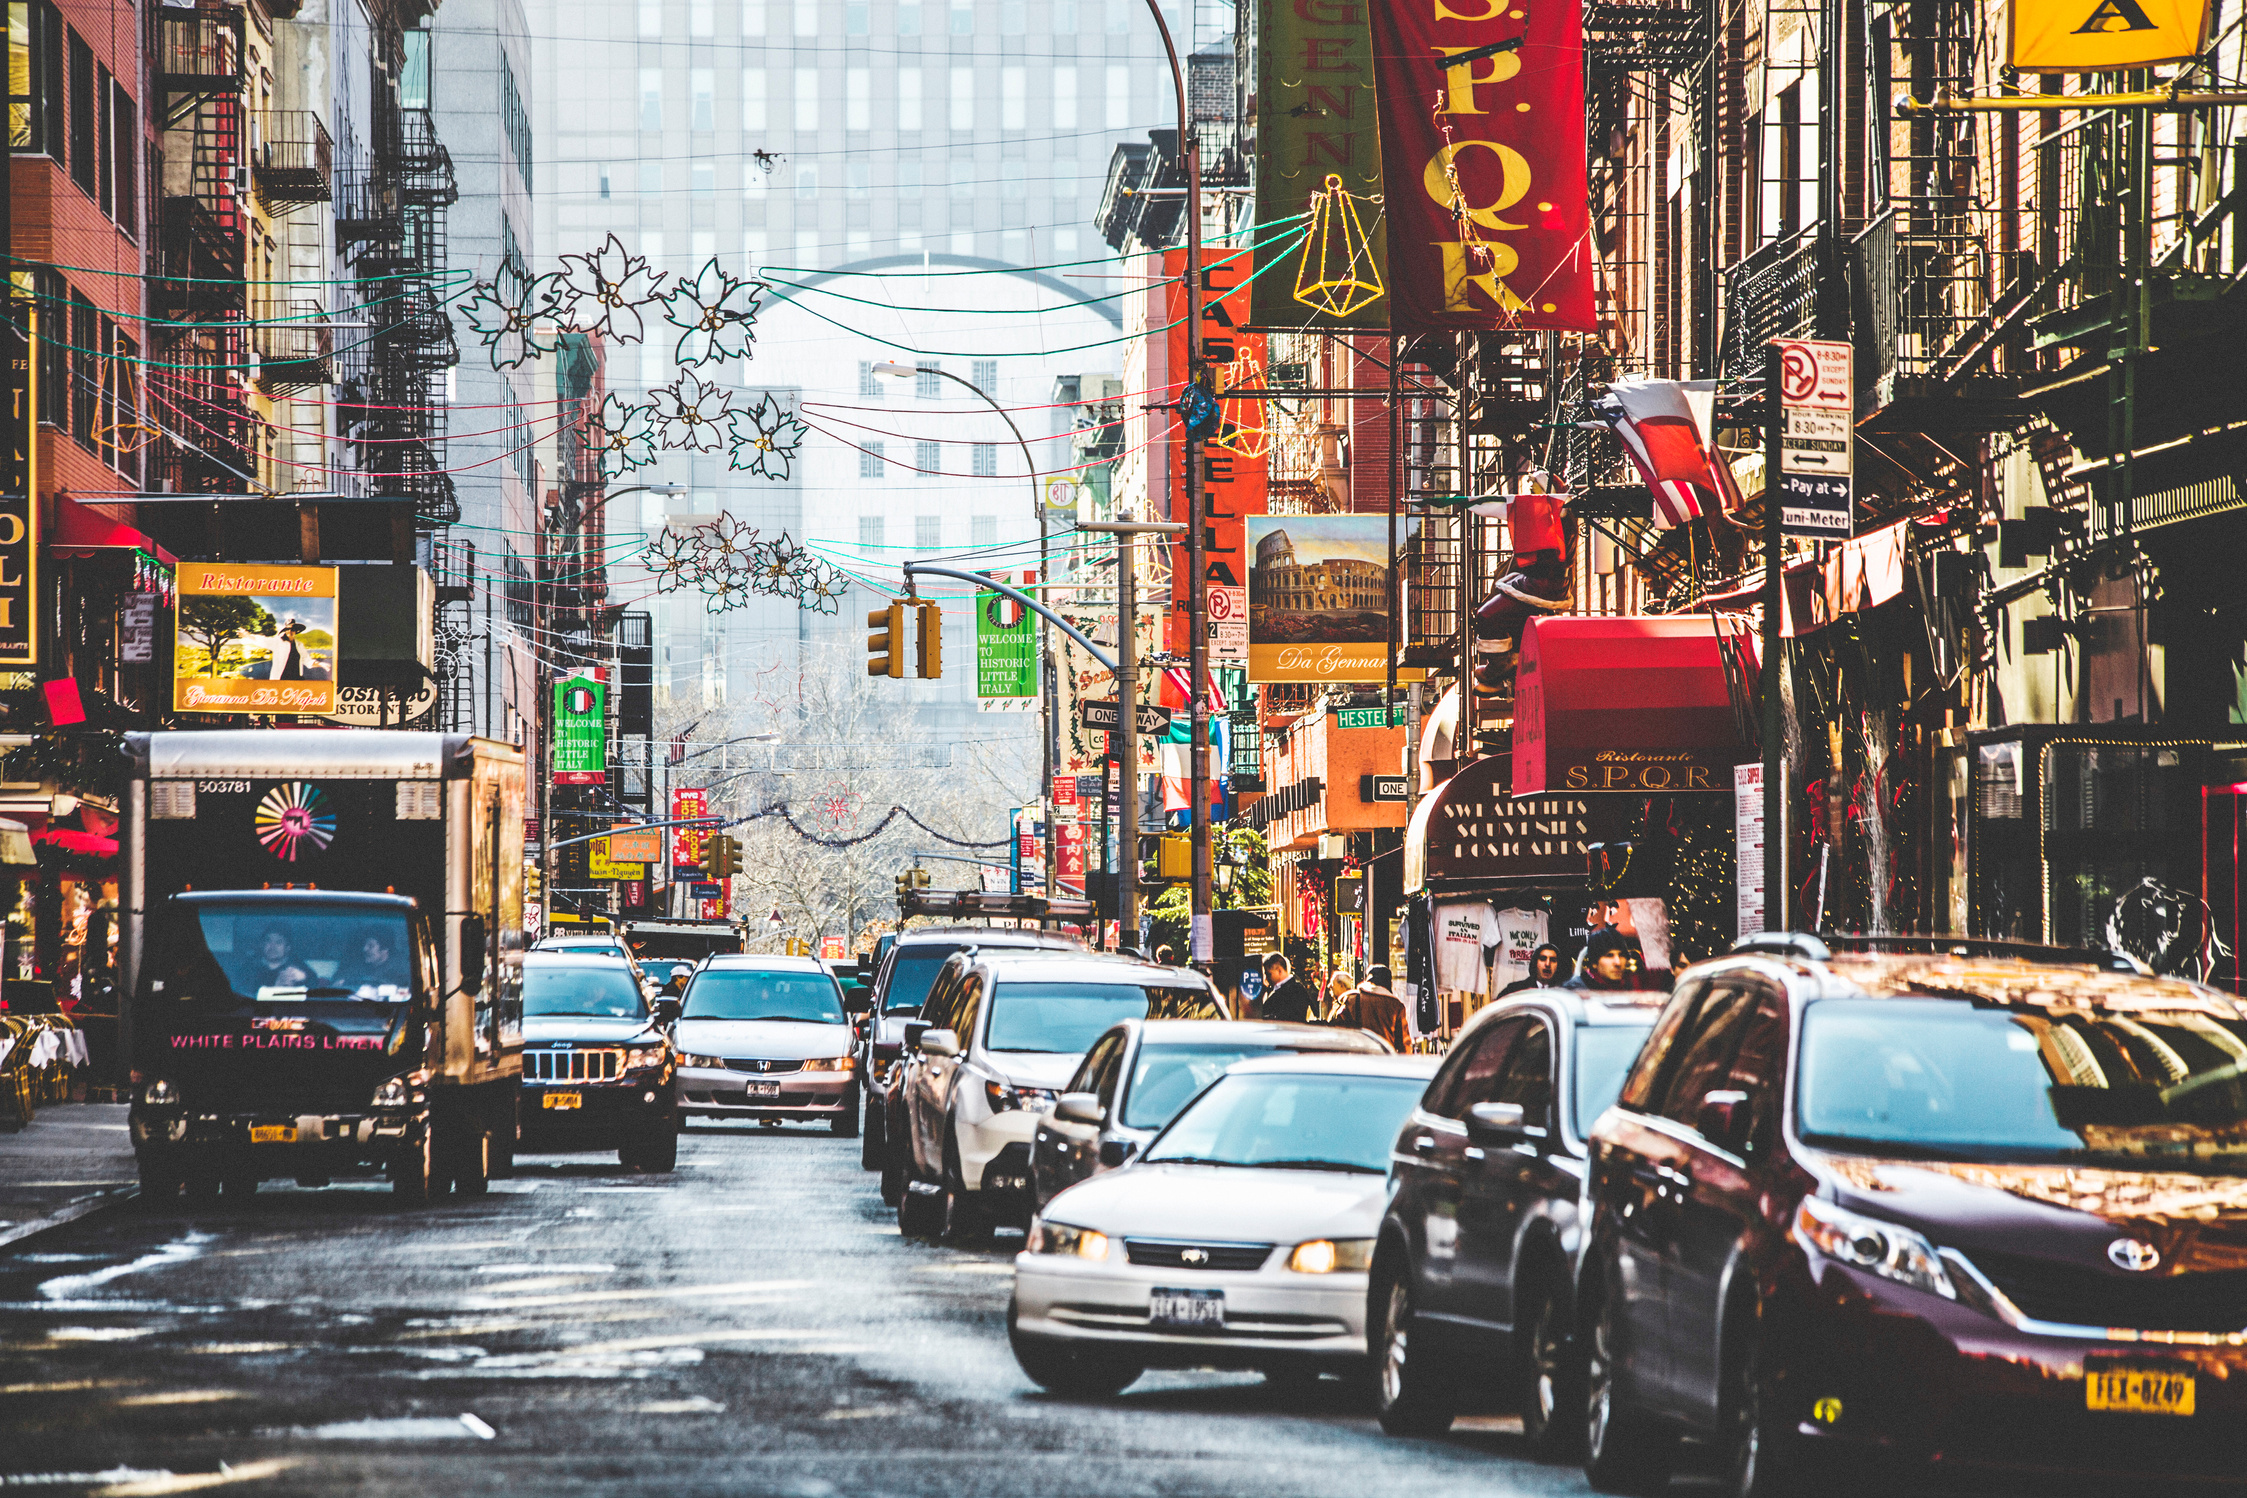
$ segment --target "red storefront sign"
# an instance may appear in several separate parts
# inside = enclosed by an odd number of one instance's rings
[[[1585,156],[1584,44],[1579,0],[1395,0],[1370,6],[1388,220],[1394,330],[1402,333],[1509,328],[1597,331]],[[1519,46],[1449,66],[1443,60],[1519,38]]]
[[[1084,887],[1086,872],[1086,827],[1082,822],[1057,822],[1055,829],[1056,845],[1057,883],[1075,891],[1081,891]]]
[[[673,828],[672,848],[672,862],[674,869],[699,864],[703,861],[703,842],[706,835],[700,828]],[[702,788],[682,788],[673,790],[671,804],[671,820],[706,817],[708,809],[707,790]]]

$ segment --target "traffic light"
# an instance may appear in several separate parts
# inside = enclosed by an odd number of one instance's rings
[[[740,872],[740,852],[737,840],[727,834],[716,834],[709,839],[706,854],[708,877],[711,882],[724,882]]]
[[[910,873],[911,887],[917,890],[925,890],[930,887],[931,877],[928,871],[915,867]]]
[[[916,643],[916,674],[922,678],[933,680],[942,676],[942,618],[940,605],[932,602],[921,602],[916,605],[918,628]]]
[[[867,620],[870,631],[867,640],[868,659],[866,667],[867,675],[901,678],[905,675],[905,604],[894,600],[883,609],[868,611]]]
[[[900,901],[913,888],[911,873],[901,872],[894,877],[895,892]]]
[[[1182,835],[1165,835],[1160,838],[1157,855],[1157,877],[1163,879],[1189,879],[1193,877],[1192,843],[1190,837]]]

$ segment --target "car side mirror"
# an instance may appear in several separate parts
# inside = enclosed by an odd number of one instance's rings
[[[1055,1104],[1054,1117],[1060,1120],[1098,1128],[1105,1120],[1106,1111],[1096,1093],[1086,1092],[1063,1093]]]
[[[1736,1089],[1718,1089],[1706,1093],[1696,1113],[1695,1126],[1704,1139],[1721,1148],[1733,1151],[1743,1142],[1750,1122],[1747,1093]]]
[[[903,1042],[905,1050],[912,1051],[917,1050],[921,1039],[932,1027],[929,1022],[917,1019],[908,1019],[904,1025]]]
[[[651,1010],[656,1024],[667,1029],[678,1021],[682,1007],[681,999],[675,997],[665,996],[654,999]]]
[[[918,1048],[923,1055],[935,1058],[956,1058],[960,1053],[960,1043],[956,1033],[948,1029],[932,1029],[927,1030],[919,1039]]]
[[[846,1015],[855,1018],[862,1017],[871,1012],[872,1004],[870,996],[859,994],[845,996],[842,1007]]]
[[[463,990],[472,993],[481,991],[485,984],[487,961],[487,928],[482,913],[470,912],[461,918],[459,930],[460,949],[458,966]]]
[[[1136,1152],[1138,1146],[1135,1142],[1121,1139],[1108,1139],[1101,1142],[1099,1153],[1100,1164],[1106,1168],[1116,1168],[1128,1162]]]
[[[1479,1138],[1514,1141],[1523,1140],[1543,1133],[1543,1129],[1534,1129],[1528,1122],[1523,1104],[1508,1102],[1484,1102],[1471,1106],[1467,1122],[1469,1135]]]

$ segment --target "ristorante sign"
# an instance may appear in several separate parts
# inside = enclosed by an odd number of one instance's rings
[[[1504,328],[1597,331],[1585,156],[1584,45],[1579,0],[1392,0],[1369,6],[1385,180],[1393,328],[1403,333]]]

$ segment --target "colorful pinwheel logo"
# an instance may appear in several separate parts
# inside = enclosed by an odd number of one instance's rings
[[[255,835],[262,845],[282,861],[295,862],[304,845],[309,842],[313,852],[325,850],[335,837],[336,817],[324,808],[326,797],[316,786],[301,782],[290,782],[274,787],[260,802],[254,815]]]

